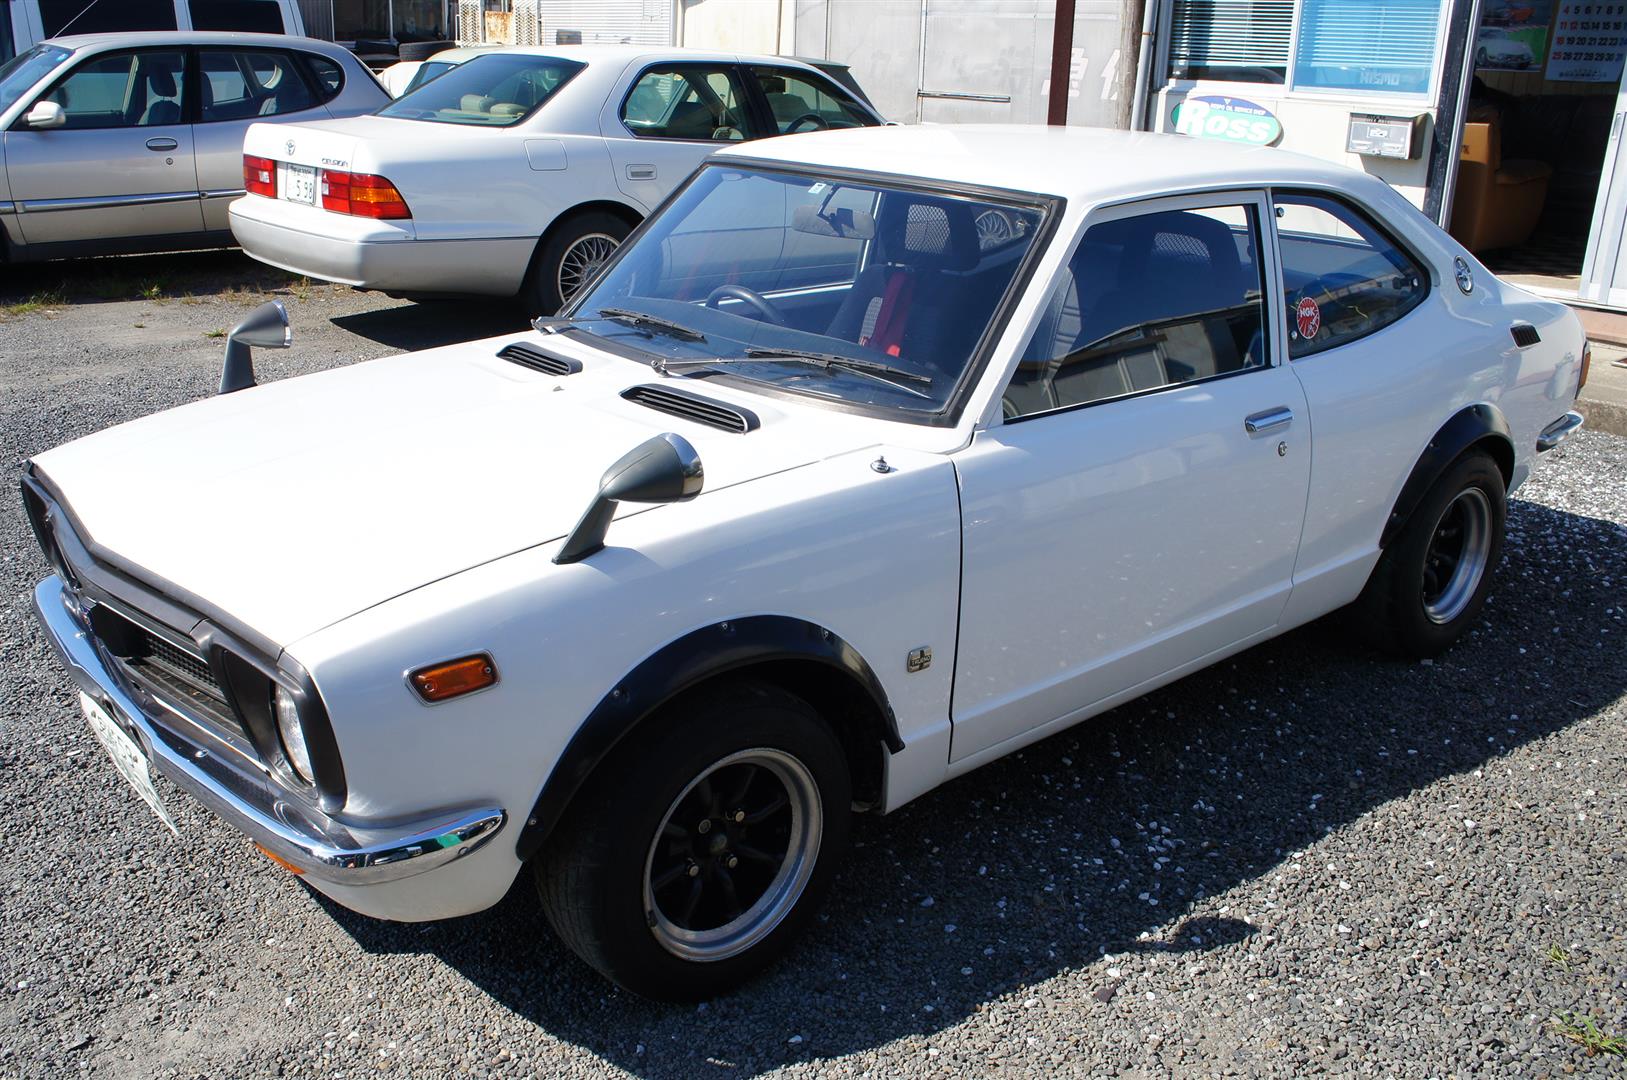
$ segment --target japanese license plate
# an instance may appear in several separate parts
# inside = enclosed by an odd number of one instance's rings
[[[313,167],[281,162],[279,167],[282,171],[281,182],[278,189],[285,200],[314,206],[316,200],[317,170]]]
[[[119,726],[101,705],[85,694],[80,693],[81,707],[92,731],[107,751],[118,771],[171,831],[179,834],[174,822],[164,808],[152,777],[150,762],[138,743]]]

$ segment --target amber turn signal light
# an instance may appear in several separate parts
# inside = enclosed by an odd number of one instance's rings
[[[1590,369],[1592,350],[1590,341],[1585,341],[1582,352],[1577,390],[1578,397],[1581,390],[1586,384]]]
[[[264,846],[256,842],[254,846],[269,859],[295,875],[302,875],[306,871],[274,853]]]
[[[409,681],[415,690],[426,702],[435,703],[486,688],[496,683],[497,675],[493,661],[489,655],[482,653],[416,669],[409,674]]]

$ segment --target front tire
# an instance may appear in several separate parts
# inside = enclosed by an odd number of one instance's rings
[[[1376,645],[1390,651],[1421,658],[1434,657],[1453,645],[1478,617],[1488,594],[1494,569],[1500,558],[1506,522],[1506,489],[1503,475],[1493,460],[1483,452],[1470,452],[1451,465],[1424,497],[1382,556],[1355,608],[1363,632]]]
[[[607,212],[588,212],[574,215],[561,222],[538,247],[521,293],[529,317],[553,315],[571,300],[613,254],[631,230],[626,221]]]
[[[627,990],[664,1001],[699,1000],[733,988],[779,957],[814,913],[847,843],[852,787],[842,747],[808,703],[768,683],[740,682],[701,691],[663,710],[604,762],[575,800],[533,868],[545,913],[562,940],[602,974]]]

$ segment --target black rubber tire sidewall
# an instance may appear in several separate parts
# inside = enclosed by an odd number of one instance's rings
[[[560,223],[539,245],[532,262],[520,298],[527,308],[526,317],[551,316],[564,304],[558,288],[558,271],[561,261],[572,246],[586,236],[596,233],[611,235],[620,244],[632,230],[624,219],[607,212],[591,211],[573,215]]]
[[[545,913],[563,941],[614,983],[641,996],[670,1001],[702,1000],[734,988],[774,961],[799,934],[820,903],[846,847],[851,809],[851,784],[843,750],[830,729],[807,703],[770,684],[735,682],[685,698],[649,720],[598,767],[533,865]],[[820,847],[811,877],[794,907],[767,937],[744,953],[721,961],[701,962],[678,958],[663,947],[648,927],[642,901],[643,878],[650,842],[672,802],[690,781],[730,753],[757,747],[771,747],[792,754],[810,770],[819,789],[824,814]]]
[[[1506,524],[1506,491],[1504,477],[1495,462],[1483,452],[1471,451],[1449,466],[1410,515],[1407,522],[1386,549],[1359,603],[1359,614],[1370,641],[1389,651],[1420,658],[1435,657],[1455,643],[1480,616],[1500,559]],[[1456,496],[1471,485],[1481,488],[1491,505],[1491,536],[1486,570],[1463,612],[1446,624],[1434,623],[1423,608],[1423,578],[1425,557],[1438,522]]]
[[[418,42],[404,42],[400,44],[398,54],[401,61],[423,61],[439,53],[456,47],[457,42],[450,40],[437,40]]]

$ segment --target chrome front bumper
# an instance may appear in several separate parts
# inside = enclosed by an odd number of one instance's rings
[[[446,812],[384,827],[352,827],[282,795],[269,779],[248,774],[171,728],[174,720],[144,710],[85,626],[73,595],[55,574],[38,583],[34,596],[36,610],[58,655],[81,690],[102,705],[139,744],[157,771],[270,853],[313,878],[350,887],[400,880],[438,868],[484,845],[502,829],[507,816],[502,808],[489,807]]]

